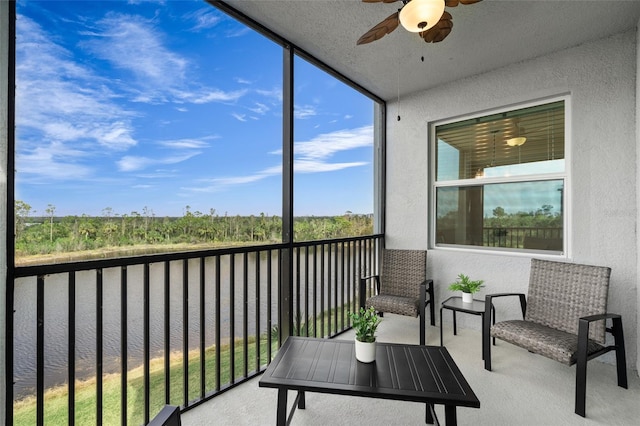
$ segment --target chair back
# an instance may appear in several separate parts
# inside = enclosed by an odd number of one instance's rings
[[[605,267],[532,259],[525,320],[531,321],[570,333],[578,334],[578,319],[584,316],[605,313],[607,308],[608,289],[611,271],[610,267]],[[589,337],[604,345],[605,337],[605,321],[597,321],[591,325]]]
[[[427,252],[423,250],[414,250],[384,249],[383,256],[380,279],[381,279],[380,294],[409,297],[418,299],[420,295],[420,284],[426,280],[426,266]]]

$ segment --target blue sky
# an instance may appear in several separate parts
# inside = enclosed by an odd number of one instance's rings
[[[16,199],[32,205],[32,214],[44,215],[48,205],[54,205],[56,215],[101,215],[107,207],[115,214],[141,213],[145,207],[156,216],[180,216],[188,205],[192,212],[238,215],[281,215],[282,119],[282,48],[204,2],[199,1],[40,1],[19,1],[17,6],[16,81]],[[373,102],[300,58],[295,59],[295,215],[339,215],[347,211],[370,214],[373,210]]]

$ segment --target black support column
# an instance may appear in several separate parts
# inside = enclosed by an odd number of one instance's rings
[[[293,270],[293,213],[293,190],[294,154],[293,150],[294,130],[294,104],[293,75],[294,53],[291,45],[285,45],[283,49],[283,139],[282,200],[282,233],[283,243],[288,243],[288,248],[284,249],[281,257],[280,304],[279,317],[278,321],[280,346],[289,335],[290,337],[293,327],[293,300],[292,296]]]

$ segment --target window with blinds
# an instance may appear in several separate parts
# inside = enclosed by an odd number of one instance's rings
[[[541,251],[560,255],[566,252],[564,215],[566,182],[565,151],[566,127],[565,112],[567,100],[563,98],[547,103],[541,103],[517,109],[502,111],[455,121],[438,123],[432,126],[433,173],[432,178],[432,245],[436,247],[446,246],[479,248],[493,250]]]

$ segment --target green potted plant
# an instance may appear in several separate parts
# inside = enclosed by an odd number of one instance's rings
[[[454,291],[462,291],[462,299],[463,303],[473,303],[473,294],[479,291],[484,285],[484,280],[471,280],[470,277],[461,273],[458,276],[458,280],[455,282],[450,284],[449,290]]]
[[[349,315],[352,321],[352,327],[355,331],[355,354],[358,361],[369,363],[375,361],[375,354],[376,330],[381,320],[376,313],[374,307],[367,308],[369,309],[360,308],[360,312],[351,312]]]

